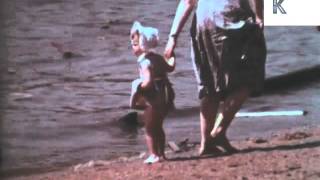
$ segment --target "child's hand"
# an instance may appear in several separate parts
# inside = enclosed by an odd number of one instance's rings
[[[131,89],[131,93],[129,105],[131,108],[135,108],[136,100],[137,102],[137,97],[138,89],[142,82],[142,79],[138,78],[140,79],[137,79],[133,81],[132,80]]]
[[[168,72],[170,72],[174,71],[176,64],[176,60],[175,56],[170,57],[169,59],[165,59],[166,62],[168,66]]]
[[[136,80],[132,81],[131,88],[131,95],[135,94],[137,92],[140,85],[143,81],[142,79],[138,78],[139,79],[134,79]]]

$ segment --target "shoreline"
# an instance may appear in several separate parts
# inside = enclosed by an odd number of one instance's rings
[[[138,156],[124,157],[124,156],[114,160],[102,160],[90,161],[87,163],[75,165],[55,171],[29,175],[10,177],[6,177],[9,179],[14,179],[18,180],[23,179],[108,179],[152,179],[156,178],[161,179],[200,179],[220,178],[231,179],[268,179],[272,178],[279,179],[311,179],[320,177],[320,170],[317,170],[317,164],[320,163],[320,126],[314,127],[304,127],[289,129],[275,133],[269,137],[253,137],[242,140],[230,141],[235,147],[239,148],[240,152],[235,154],[216,154],[205,156],[198,156],[197,151],[199,146],[199,142],[190,142],[190,148],[179,153],[175,153],[171,151],[167,151],[168,161],[164,161],[153,165],[145,165],[142,158]]]

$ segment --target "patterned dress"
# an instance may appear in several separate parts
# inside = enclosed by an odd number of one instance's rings
[[[266,47],[263,32],[255,23],[255,17],[248,0],[198,0],[197,9],[193,19],[191,29],[192,51],[192,57],[198,83],[199,94],[199,98],[209,95],[220,93],[223,98],[231,92],[245,86],[253,90],[256,94],[262,92],[265,72]]]

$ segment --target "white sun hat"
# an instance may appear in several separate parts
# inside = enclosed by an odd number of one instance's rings
[[[139,39],[139,43],[142,49],[143,49],[146,51],[147,51],[154,48],[158,45],[159,37],[159,33],[158,29],[151,27],[146,27],[142,25],[141,24],[140,22],[136,21],[133,24],[132,29],[131,27],[130,35],[132,35],[135,33],[139,33],[140,35]]]

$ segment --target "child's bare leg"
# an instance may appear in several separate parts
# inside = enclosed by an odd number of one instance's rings
[[[161,119],[160,124],[161,122],[160,129],[160,143],[159,141],[160,145],[160,156],[164,158],[165,159],[166,159],[165,152],[165,147],[166,141],[165,132],[163,126],[164,119],[165,119],[168,114],[168,113],[171,108],[171,107],[166,104],[164,104],[163,107],[164,110],[163,111],[161,117],[162,115]]]
[[[154,120],[154,111],[152,107],[153,106],[147,106],[145,109],[144,113],[144,117],[146,133],[145,138],[146,136],[146,142],[148,149],[149,153],[152,154],[157,155],[156,139],[155,138],[156,135],[154,131],[156,127],[156,124]]]
[[[155,142],[156,146],[157,154],[159,157],[163,157],[165,158],[164,150],[165,148],[165,135],[163,127],[163,122],[166,114],[164,110],[163,112],[164,107],[162,107],[159,105],[155,108],[156,110],[154,113],[154,123],[156,124],[154,129],[155,135]]]
[[[163,127],[161,126],[160,130],[159,131],[159,142],[158,149],[159,147],[159,152],[158,152],[160,157],[164,157],[162,158],[166,159],[165,154],[165,135]]]

